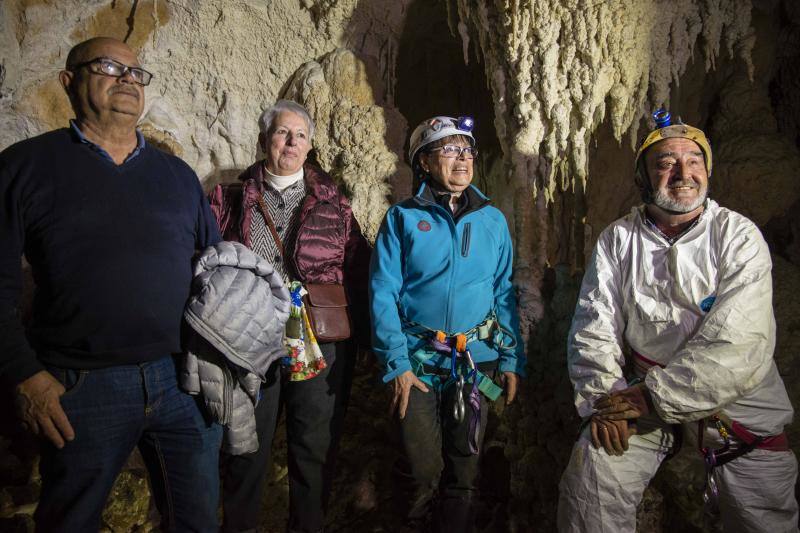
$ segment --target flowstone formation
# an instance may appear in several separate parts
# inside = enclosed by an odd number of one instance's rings
[[[583,264],[587,242],[591,244],[596,236],[583,234],[582,226],[586,211],[585,187],[588,175],[588,151],[595,131],[603,121],[609,122],[615,139],[620,142],[626,132],[636,139],[639,123],[649,110],[669,102],[670,85],[679,81],[694,54],[703,54],[707,70],[713,67],[722,45],[729,54],[741,57],[751,71],[750,53],[753,43],[750,27],[750,1],[744,0],[725,2],[703,0],[612,2],[587,2],[548,0],[473,3],[466,0],[450,0],[451,24],[463,40],[466,60],[472,52],[483,63],[494,98],[495,125],[506,159],[509,190],[517,198],[514,211],[519,261],[531,270],[516,276],[523,288],[522,306],[527,324],[542,317],[543,308],[537,289],[545,261]],[[553,221],[563,194],[573,195],[571,220]]]
[[[715,155],[712,195],[725,205],[746,214],[760,225],[773,251],[778,365],[796,406],[800,404],[796,294],[800,277],[800,188],[796,172],[800,165],[800,4],[792,0],[583,0],[269,0],[5,0],[0,6],[0,147],[66,124],[72,113],[55,77],[72,45],[95,34],[117,37],[140,49],[143,64],[155,74],[140,128],[150,142],[187,160],[207,187],[232,179],[259,157],[257,116],[277,98],[293,98],[308,108],[317,124],[313,158],[342,185],[367,236],[373,239],[388,205],[411,194],[411,174],[403,154],[410,128],[433,114],[473,114],[481,153],[475,182],[507,216],[515,244],[515,278],[530,362],[520,401],[509,407],[497,405],[490,415],[484,457],[483,497],[476,525],[480,531],[554,531],[558,480],[579,426],[566,373],[566,339],[584,264],[600,231],[640,201],[631,179],[635,143],[649,127],[648,113],[662,104],[710,135]],[[331,531],[397,531],[401,522],[392,499],[402,474],[394,425],[386,414],[386,390],[372,359],[359,360],[330,509]],[[670,462],[648,490],[638,514],[640,531],[701,531],[700,488],[692,443]],[[0,420],[0,529],[29,530],[39,488],[34,447],[7,419]],[[141,464],[134,454],[113,492],[102,525],[110,531],[149,531],[158,525]],[[274,444],[274,465],[264,505],[264,530],[283,531],[287,506],[285,436],[279,431]],[[800,430],[797,423],[788,429],[792,443]]]
[[[321,167],[334,169],[334,176],[345,185],[356,213],[360,213],[359,221],[365,235],[373,242],[388,205],[387,199],[391,192],[390,184],[397,173],[398,153],[402,153],[403,133],[406,128],[405,119],[395,110],[390,111],[376,105],[367,65],[350,51],[341,48],[325,56],[320,63],[313,61],[305,64],[295,73],[284,96],[303,104],[315,118],[317,130],[315,148]],[[404,183],[397,178],[396,185]]]

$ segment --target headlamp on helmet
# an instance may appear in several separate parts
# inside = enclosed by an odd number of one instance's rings
[[[662,108],[652,113],[652,116],[654,120],[656,125],[656,129],[658,129],[672,125],[671,124],[671,114],[666,109]]]
[[[471,132],[474,126],[474,119],[469,116],[463,116],[458,118],[457,129],[464,131]]]

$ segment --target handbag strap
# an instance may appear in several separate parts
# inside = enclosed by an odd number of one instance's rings
[[[281,239],[277,231],[273,221],[269,214],[268,209],[262,195],[260,193],[256,201],[262,216],[271,234],[281,256],[285,262],[284,251],[284,247]]]

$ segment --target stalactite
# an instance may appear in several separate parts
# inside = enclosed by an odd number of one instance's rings
[[[577,3],[554,0],[521,0],[475,4],[466,0],[449,0],[468,31],[479,43],[495,98],[496,127],[506,158],[511,184],[533,184],[531,195],[544,195],[548,205],[564,192],[581,193],[589,179],[587,145],[600,122],[608,119],[618,142],[627,133],[635,140],[640,122],[654,107],[668,103],[670,88],[677,82],[696,53],[703,52],[707,69],[712,68],[721,47],[744,58],[752,74],[750,15],[750,0],[683,0],[668,2],[654,0],[595,2],[580,8]],[[518,235],[521,241],[535,248],[539,235]],[[571,253],[581,267],[583,251]],[[572,245],[583,248],[582,238],[577,234]],[[527,310],[533,320],[539,315],[534,306]],[[542,267],[547,258],[528,258]],[[520,212],[531,208],[528,201],[519,207]],[[577,211],[577,226],[585,213]],[[519,279],[521,285],[532,282],[528,279]],[[536,230],[547,233],[547,227]]]

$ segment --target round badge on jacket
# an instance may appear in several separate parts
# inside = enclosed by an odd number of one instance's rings
[[[424,220],[418,222],[417,226],[419,230],[426,232],[431,230],[431,226],[429,222],[428,222]]]

